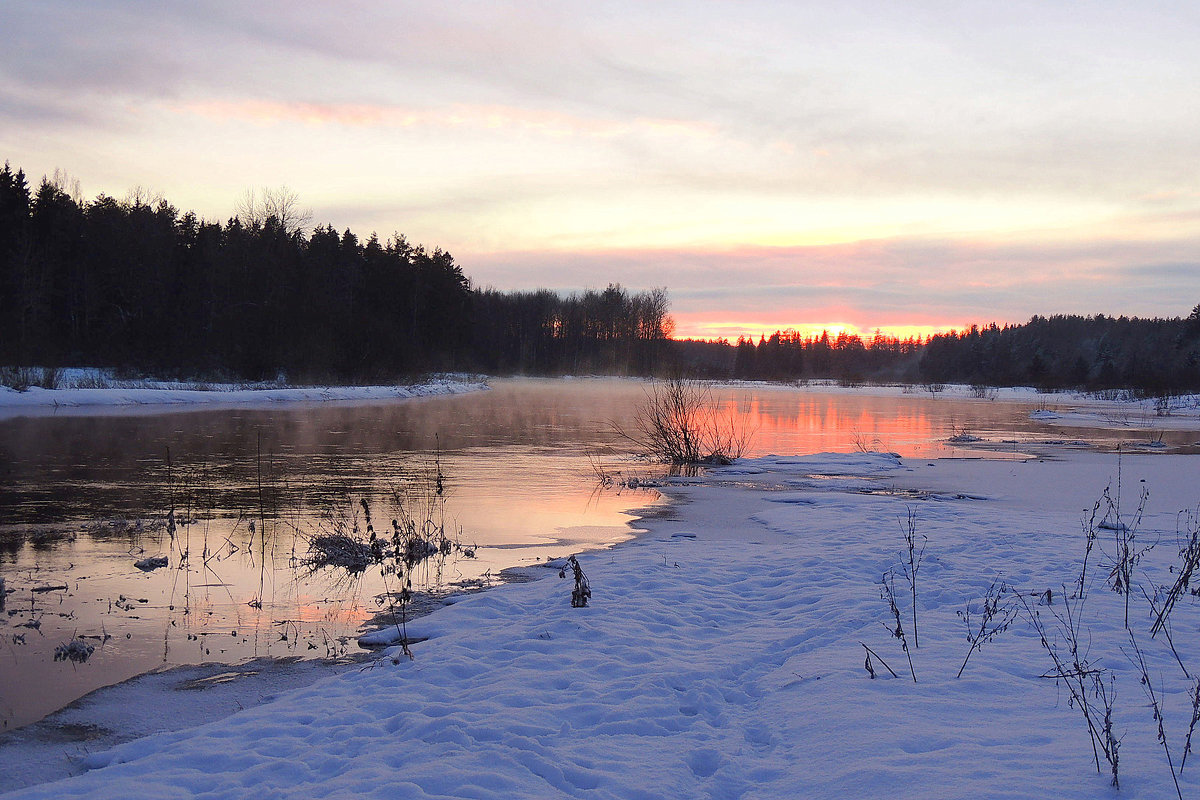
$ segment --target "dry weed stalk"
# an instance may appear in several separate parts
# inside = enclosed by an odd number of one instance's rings
[[[872,655],[883,665],[894,678],[899,678],[898,674],[888,665],[886,661],[873,650],[863,642],[859,642],[866,652],[864,667],[867,671],[872,679],[876,678],[876,674],[872,660]]]
[[[1085,721],[1090,737],[1096,769],[1101,772],[1100,755],[1108,762],[1113,786],[1119,787],[1119,754],[1120,740],[1112,729],[1112,710],[1115,699],[1115,686],[1105,687],[1106,669],[1093,667],[1081,645],[1081,620],[1084,602],[1084,597],[1070,598],[1064,590],[1063,611],[1050,610],[1054,628],[1053,633],[1049,630],[1038,609],[1031,606],[1023,593],[1016,593],[1029,621],[1039,636],[1040,643],[1051,660],[1054,670],[1049,676],[1055,678],[1056,682],[1066,686],[1070,695],[1069,705],[1078,709]],[[1060,649],[1059,640],[1066,643],[1065,653]]]
[[[1179,552],[1180,562],[1175,583],[1168,591],[1161,608],[1157,610],[1155,620],[1151,628],[1151,636],[1153,637],[1167,626],[1170,615],[1180,597],[1189,592],[1191,583],[1196,570],[1200,565],[1200,519],[1188,512],[1186,519],[1187,538],[1184,545]]]
[[[1132,652],[1126,651],[1126,656],[1137,669],[1140,676],[1140,682],[1149,701],[1157,728],[1157,739],[1164,752],[1179,799],[1183,800],[1183,795],[1179,785],[1165,729],[1162,703],[1156,691],[1143,654],[1132,631],[1127,631]],[[1191,731],[1189,728],[1188,741],[1186,747],[1190,746]]]
[[[917,596],[916,579],[928,541],[928,536],[922,536],[919,549],[917,543],[917,523],[915,510],[911,506],[907,508],[906,518],[900,521],[902,531],[906,545],[906,555],[902,566],[906,580],[909,584],[912,602],[913,636],[914,647],[919,648],[919,638],[917,626]]]
[[[572,570],[574,581],[574,586],[571,597],[571,607],[576,608],[587,607],[592,594],[590,583],[576,557],[572,555],[566,560]],[[560,579],[566,577],[566,568],[564,565],[559,574]]]
[[[914,683],[917,681],[911,655],[901,617],[901,613],[897,604],[894,585],[894,572],[890,570],[882,576],[880,583],[881,598],[887,603],[891,614],[895,623],[895,627],[890,629],[891,635],[899,641],[907,658]]]
[[[1192,712],[1186,737],[1179,771],[1181,775],[1186,764],[1186,760],[1192,749],[1192,740],[1194,732],[1198,722],[1200,722],[1200,679],[1197,679],[1195,685],[1187,691],[1192,705]]]
[[[1018,607],[1005,600],[1009,590],[1006,584],[993,582],[986,591],[977,620],[973,622],[969,603],[964,611],[958,612],[967,626],[967,637],[970,647],[958,672],[956,678],[961,676],[969,659],[973,653],[1007,630],[1016,617]]]

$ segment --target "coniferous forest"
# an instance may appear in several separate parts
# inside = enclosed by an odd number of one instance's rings
[[[224,223],[207,221],[139,191],[122,200],[102,195],[88,202],[59,174],[32,189],[24,173],[6,164],[0,174],[0,365],[99,366],[163,376],[305,381],[389,381],[430,371],[468,370],[488,373],[662,375],[778,380],[831,378],[850,383],[877,380],[998,386],[1031,385],[1044,389],[1123,389],[1155,395],[1200,391],[1200,304],[1185,318],[1145,319],[1099,315],[1035,317],[1023,325],[977,327],[924,339],[842,334],[803,337],[791,330],[739,342],[675,340],[666,289],[632,292],[618,286],[567,294],[547,290],[505,291],[474,287],[450,253],[413,244],[397,233],[385,241],[319,225],[308,232],[290,197],[245,207]]]
[[[499,373],[652,373],[670,329],[665,291],[631,293],[618,286],[575,294],[476,291],[449,253],[413,245],[398,233],[385,242],[324,226],[305,233],[286,202],[217,224],[180,211],[165,200],[98,198],[84,203],[66,181],[44,179],[32,192],[23,173],[6,165],[0,176],[0,363],[12,365],[90,365],[169,375],[260,379],[369,381],[388,380],[434,370],[465,369]]]

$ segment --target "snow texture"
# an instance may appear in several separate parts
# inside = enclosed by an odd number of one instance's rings
[[[367,402],[462,393],[487,389],[486,383],[476,376],[456,375],[437,376],[423,384],[402,386],[336,386],[296,387],[255,384],[203,384],[148,380],[119,381],[94,370],[68,370],[59,389],[29,388],[22,392],[0,385],[0,418],[52,414],[77,414],[128,413],[141,410],[158,413],[170,410],[195,410],[199,408],[260,407],[288,403]],[[99,385],[105,388],[76,388],[81,384],[85,386]]]
[[[1174,579],[1169,570],[1197,499],[1200,458],[1192,456],[1116,456],[1065,451],[1057,461],[946,461],[910,463],[888,453],[757,458],[666,489],[681,502],[642,524],[650,533],[611,550],[580,556],[594,591],[587,608],[570,608],[571,581],[548,569],[546,578],[472,595],[408,625],[414,660],[392,647],[383,658],[207,725],[149,736],[86,756],[79,776],[16,791],[12,798],[129,797],[686,798],[1169,798],[1177,795],[1142,685],[1128,658],[1122,598],[1105,586],[1116,534],[1103,530],[1091,557],[1083,624],[1091,664],[1116,676],[1115,730],[1121,738],[1119,791],[1095,765],[1085,723],[1061,682],[1042,677],[1052,666],[1024,611],[1011,628],[973,655],[961,678],[954,677],[969,647],[959,611],[978,604],[993,581],[1008,582],[1043,619],[1061,608],[1084,559],[1081,519],[1106,487],[1122,487],[1123,518],[1132,520],[1141,486],[1152,492],[1138,527],[1139,543],[1158,543],[1139,563],[1136,580],[1148,589]],[[919,648],[912,648],[914,683],[877,583],[905,552],[902,527],[910,509],[927,544],[917,578]],[[1135,596],[1131,621],[1164,707],[1167,736],[1178,769],[1191,708],[1189,686],[1161,636],[1151,640],[1146,601]],[[1188,595],[1174,612],[1173,643],[1192,674],[1200,674],[1200,605]],[[1178,778],[1183,797],[1200,797],[1200,767],[1192,758]],[[875,664],[878,679],[868,677],[862,642],[877,652],[900,677]],[[897,598],[905,626],[911,625],[911,594],[900,574]]]

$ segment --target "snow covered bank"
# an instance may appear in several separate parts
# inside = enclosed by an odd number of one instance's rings
[[[1136,566],[1136,584],[1148,590],[1175,580],[1169,569],[1200,496],[1200,457],[1062,454],[1062,460],[906,462],[892,456],[866,454],[760,458],[669,489],[683,501],[647,523],[649,534],[610,551],[582,556],[594,593],[588,608],[570,608],[571,582],[556,576],[471,596],[410,625],[409,636],[425,636],[412,661],[398,654],[203,727],[148,737],[88,756],[84,775],[14,793],[12,797],[640,797],[1169,798],[1177,795],[1139,676],[1126,656],[1131,647],[1123,622],[1125,599],[1106,588],[1117,532],[1102,528],[1089,562],[1080,627],[1087,664],[1115,678],[1114,733],[1120,740],[1120,790],[1096,770],[1085,721],[1062,681],[1046,677],[1053,665],[1028,617],[1036,613],[1049,628],[1048,645],[1065,646],[1054,621],[1080,572],[1086,546],[1080,521],[1106,487],[1123,486],[1122,516],[1132,524],[1141,486],[1151,491],[1137,530],[1137,547],[1155,543]],[[1162,636],[1150,639],[1148,603],[1135,595],[1130,620],[1164,710],[1167,739],[1178,769],[1191,710],[1190,687]],[[927,544],[917,578],[918,630],[912,631],[907,583],[897,597],[912,652],[914,682],[879,587],[880,577],[901,564],[908,509]],[[979,602],[995,581],[1020,591],[1021,614],[1009,629],[972,656],[961,678],[954,677],[969,649],[961,610],[978,620]],[[1172,642],[1193,675],[1200,674],[1200,605],[1188,594],[1175,609]],[[1178,778],[1184,798],[1200,795],[1200,767],[1192,757]],[[869,678],[862,644],[870,646],[900,677],[892,678],[878,660]]]
[[[226,717],[272,698],[284,691],[311,684],[322,678],[356,668],[354,664],[282,659],[257,659],[234,666],[219,664],[180,667],[149,672],[90,694],[43,720],[0,736],[0,792],[12,787],[30,786],[78,773],[82,757],[148,735],[190,728]]]
[[[20,392],[0,385],[0,418],[7,417],[52,414],[79,414],[126,413],[143,408],[153,413],[176,409],[263,406],[285,403],[320,403],[336,401],[354,401],[365,402],[453,394],[484,390],[488,386],[480,376],[450,375],[436,376],[424,383],[404,386],[352,386],[294,387],[269,385],[203,384],[145,380],[119,381],[91,374],[94,371],[71,371],[62,381],[63,388],[51,389],[32,387]]]

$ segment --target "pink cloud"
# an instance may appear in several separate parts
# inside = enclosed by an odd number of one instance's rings
[[[632,134],[672,137],[708,138],[716,134],[715,126],[691,121],[644,117],[622,120],[582,116],[552,111],[495,104],[471,104],[457,103],[437,108],[418,108],[377,104],[286,102],[256,99],[192,101],[171,106],[171,110],[177,113],[198,115],[217,122],[244,121],[265,125],[292,123],[315,126],[336,125],[352,127],[423,128],[458,128],[488,130],[516,130],[550,136],[577,136],[608,138]]]

